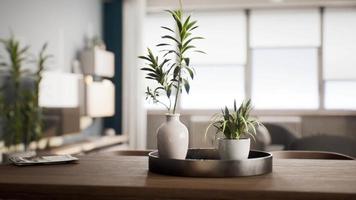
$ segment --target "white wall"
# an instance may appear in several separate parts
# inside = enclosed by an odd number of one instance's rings
[[[9,38],[11,30],[19,40],[31,46],[31,53],[37,53],[45,41],[49,43],[48,52],[54,56],[51,63],[51,69],[70,73],[72,60],[76,58],[77,52],[83,48],[85,44],[85,36],[92,36],[97,35],[101,36],[102,22],[102,17],[101,0],[0,0],[0,38]],[[4,55],[3,48],[0,48],[0,55]]]

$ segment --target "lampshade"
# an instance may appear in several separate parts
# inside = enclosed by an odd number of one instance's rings
[[[39,93],[39,104],[41,107],[52,108],[67,108],[78,107],[79,103],[79,82],[81,78],[81,75],[69,73],[57,72],[43,72],[42,75],[42,79],[40,84]]]
[[[113,83],[109,80],[95,81],[90,81],[86,80],[86,115],[92,117],[104,117],[113,116],[115,111],[115,104],[114,106],[115,98],[115,89]]]

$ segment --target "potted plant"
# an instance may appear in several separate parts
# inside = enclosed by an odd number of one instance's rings
[[[151,49],[147,48],[147,56],[138,56],[145,61],[146,66],[140,69],[148,73],[145,78],[154,82],[158,86],[154,88],[147,87],[146,94],[146,100],[150,100],[154,103],[162,105],[167,111],[166,118],[166,122],[161,125],[157,131],[157,144],[160,157],[164,158],[181,159],[185,159],[188,148],[189,137],[187,127],[179,121],[179,115],[177,112],[177,103],[180,95],[184,90],[189,94],[190,86],[190,82],[194,77],[194,69],[191,65],[190,59],[186,54],[193,52],[205,53],[197,50],[193,43],[196,40],[203,39],[202,37],[194,36],[193,31],[198,28],[197,21],[191,20],[191,16],[184,16],[181,6],[179,10],[168,10],[175,23],[175,27],[171,27],[161,26],[169,34],[161,36],[163,43],[157,44],[157,47],[162,48],[161,52],[165,52],[162,57],[155,56]],[[168,58],[172,54],[176,59]],[[164,99],[168,100],[165,103]]]
[[[234,107],[231,112],[226,106],[221,113],[214,114],[212,121],[207,128],[206,135],[209,129],[209,128],[213,126],[217,129],[216,133],[217,135],[222,134],[223,136],[222,138],[218,138],[218,148],[219,154],[221,159],[226,160],[240,160],[247,159],[249,154],[250,148],[250,136],[255,140],[256,131],[256,127],[263,125],[257,120],[251,117],[249,112],[252,110],[251,99],[242,103],[238,109],[236,105],[236,101],[234,101]]]
[[[34,59],[28,54],[29,46],[22,47],[18,41],[13,36],[8,39],[1,39],[0,41],[8,54],[8,61],[0,61],[2,79],[3,82],[0,89],[0,112],[1,138],[7,148],[6,153],[2,155],[5,158],[14,152],[28,152],[29,148],[29,144],[33,141],[40,139],[42,132],[42,111],[39,105],[39,86],[42,78],[41,74],[45,67],[45,65],[50,56],[45,54],[47,44],[44,44],[37,58]],[[24,69],[24,64],[33,64],[38,68],[33,72]]]

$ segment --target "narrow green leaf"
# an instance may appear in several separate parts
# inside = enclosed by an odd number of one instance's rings
[[[192,27],[189,31],[192,31],[199,27],[200,26],[196,26]]]
[[[184,84],[185,89],[187,93],[188,94],[189,94],[190,88],[190,86],[188,80],[184,79],[183,78]]]
[[[199,50],[194,50],[194,52],[205,54],[208,54],[206,52]]]
[[[160,69],[163,69],[163,67],[166,63],[170,61],[170,59],[165,59],[159,66]]]
[[[146,60],[151,62],[152,61],[148,58],[144,56],[139,56],[138,58]]]
[[[189,43],[193,41],[193,40],[204,39],[203,37],[195,37],[191,38],[185,42],[184,41],[183,48],[189,45]]]
[[[153,73],[148,73],[147,75],[151,77],[156,77],[154,78],[158,77],[157,74]]]
[[[170,98],[171,92],[171,87],[168,87],[166,91],[167,97]]]
[[[173,75],[174,78],[178,76],[180,72],[180,67],[176,66],[174,70]]]
[[[191,30],[192,27],[193,29],[193,27],[197,22],[198,21],[194,21],[190,22],[187,26],[187,30]]]
[[[171,64],[166,73],[169,74],[172,69],[176,64],[177,63],[172,63],[174,64]]]
[[[174,41],[178,44],[180,44],[180,42],[175,38],[169,35],[165,35],[165,36],[160,37],[164,39],[169,39]]]
[[[190,60],[189,58],[184,58],[184,60],[186,64],[186,66],[189,66]]]
[[[165,57],[169,54],[174,53],[177,55],[179,54],[174,50],[169,50],[168,52],[163,55],[163,57]]]
[[[184,47],[182,51],[182,53],[185,53],[187,50],[197,48],[195,46],[191,45]]]
[[[144,67],[140,69],[144,71],[157,72],[155,70],[151,68]]]
[[[169,46],[170,44],[165,43],[161,43],[156,45],[157,47],[164,46]]]
[[[186,31],[187,30],[189,21],[191,17],[192,16],[188,16],[185,21],[183,25],[183,27]]]
[[[192,80],[193,78],[194,80],[194,73],[192,69],[188,67],[184,68],[187,70]]]
[[[173,33],[175,32],[170,28],[163,26],[160,27]]]
[[[175,14],[172,15],[175,21],[179,31],[180,33],[182,30],[182,22],[180,21],[181,17],[182,16],[178,14],[173,12]]]

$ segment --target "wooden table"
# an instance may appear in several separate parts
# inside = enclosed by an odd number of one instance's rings
[[[274,159],[273,173],[261,176],[234,178],[196,178],[165,176],[148,172],[148,164],[147,157],[123,156],[83,156],[78,164],[19,167],[8,165],[0,166],[0,199],[6,198],[17,199],[145,199],[240,199],[248,200],[253,199],[274,200],[303,199],[356,199],[356,161],[320,160],[280,160]]]

